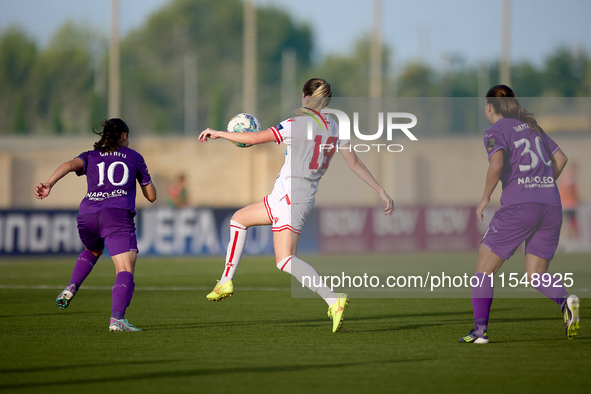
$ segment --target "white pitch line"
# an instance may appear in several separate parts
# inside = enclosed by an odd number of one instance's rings
[[[199,286],[173,286],[167,287],[145,286],[138,286],[134,289],[142,291],[204,291],[211,290],[211,287]],[[0,285],[0,289],[15,289],[38,290],[63,290],[64,287],[52,285]],[[245,291],[290,291],[290,287],[240,287],[236,290]],[[112,290],[112,286],[88,286],[84,285],[81,289],[96,290]]]
[[[211,290],[211,287],[201,286],[171,286],[167,287],[147,286],[137,286],[135,290],[146,291],[204,291]],[[64,287],[52,285],[0,285],[0,289],[43,290],[63,290]],[[236,290],[243,291],[291,291],[292,289],[288,287],[240,287]],[[364,289],[361,291],[372,292],[404,293],[421,292],[430,291],[426,290],[406,289],[398,289],[394,290],[385,288],[383,289]],[[84,285],[81,289],[96,290],[112,290],[112,286],[88,286]],[[436,292],[431,292],[435,295],[438,293],[450,293],[465,292],[465,289],[441,289]],[[525,289],[515,288],[507,291],[516,292],[531,292],[531,289]],[[576,289],[576,293],[590,293],[591,289],[587,288]],[[297,290],[303,289],[298,287]]]

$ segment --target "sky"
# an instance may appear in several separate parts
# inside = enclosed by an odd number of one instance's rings
[[[458,59],[468,65],[497,60],[500,56],[501,40],[501,0],[383,0],[382,35],[384,43],[393,51],[391,63],[399,65],[420,60],[436,68],[448,67],[450,58]],[[538,66],[559,46],[565,46],[574,52],[580,50],[591,53],[591,0],[511,0],[511,30],[512,34],[511,59],[513,63],[528,61]],[[272,5],[288,12],[297,22],[310,24],[314,37],[314,59],[319,60],[329,54],[348,54],[352,52],[356,40],[371,33],[373,0],[254,0],[256,5]],[[53,33],[67,20],[85,23],[108,32],[111,0],[0,0],[0,31],[11,25],[20,26],[42,45],[46,44]],[[122,34],[142,26],[149,16],[171,0],[120,0]],[[259,25],[259,32],[264,35],[264,27]]]

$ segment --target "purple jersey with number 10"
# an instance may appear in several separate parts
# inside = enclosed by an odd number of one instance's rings
[[[151,183],[151,178],[143,158],[139,153],[123,145],[114,152],[102,152],[98,150],[87,151],[77,156],[84,161],[84,168],[76,174],[80,176],[87,175],[87,193],[81,203],[79,210],[80,215],[95,213],[107,208],[114,208],[125,209],[135,213],[136,179],[142,187]]]
[[[559,149],[556,143],[544,133],[540,135],[535,131],[530,129],[529,125],[513,118],[502,118],[493,124],[484,134],[484,143],[489,158],[500,149],[504,149],[504,163],[501,178],[503,189],[501,200],[503,206],[522,203],[539,203],[554,206],[561,206],[560,196],[553,177],[552,163],[550,159]]]

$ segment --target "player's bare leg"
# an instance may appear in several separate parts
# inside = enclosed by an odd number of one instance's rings
[[[563,314],[565,325],[566,338],[571,339],[577,335],[579,327],[579,307],[580,299],[575,295],[569,295],[560,280],[551,276],[547,273],[550,261],[526,252],[525,257],[525,267],[530,283],[537,290],[556,303],[561,309]]]
[[[525,257],[525,268],[530,284],[537,290],[555,302],[558,306],[562,308],[568,297],[568,293],[565,289],[561,281],[547,273],[549,268],[550,260],[542,258],[526,252]]]
[[[285,230],[273,232],[273,237],[277,268],[284,272],[289,273],[311,290],[319,295],[330,305],[336,301],[337,297],[335,293],[327,286],[314,268],[296,256],[300,235],[286,229]]]
[[[479,253],[476,265],[476,269],[475,272],[485,273],[486,275],[490,275],[491,273],[496,274],[501,267],[505,260],[498,256],[487,247],[481,244],[479,249]]]
[[[243,225],[247,227],[262,225],[270,225],[271,223],[267,214],[263,201],[259,201],[242,208],[234,213],[232,220],[236,221]]]

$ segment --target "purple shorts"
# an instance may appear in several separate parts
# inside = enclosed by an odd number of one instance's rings
[[[502,207],[495,212],[488,229],[481,243],[502,259],[507,260],[513,255],[520,244],[525,240],[525,252],[551,261],[558,245],[562,221],[562,209],[558,206],[553,206],[537,203],[522,203]]]
[[[90,214],[78,215],[77,220],[77,226],[80,238],[84,246],[91,251],[101,251],[106,246],[111,256],[131,251],[138,251],[137,246],[137,239],[135,231],[134,213],[126,209],[108,208],[99,212]]]

